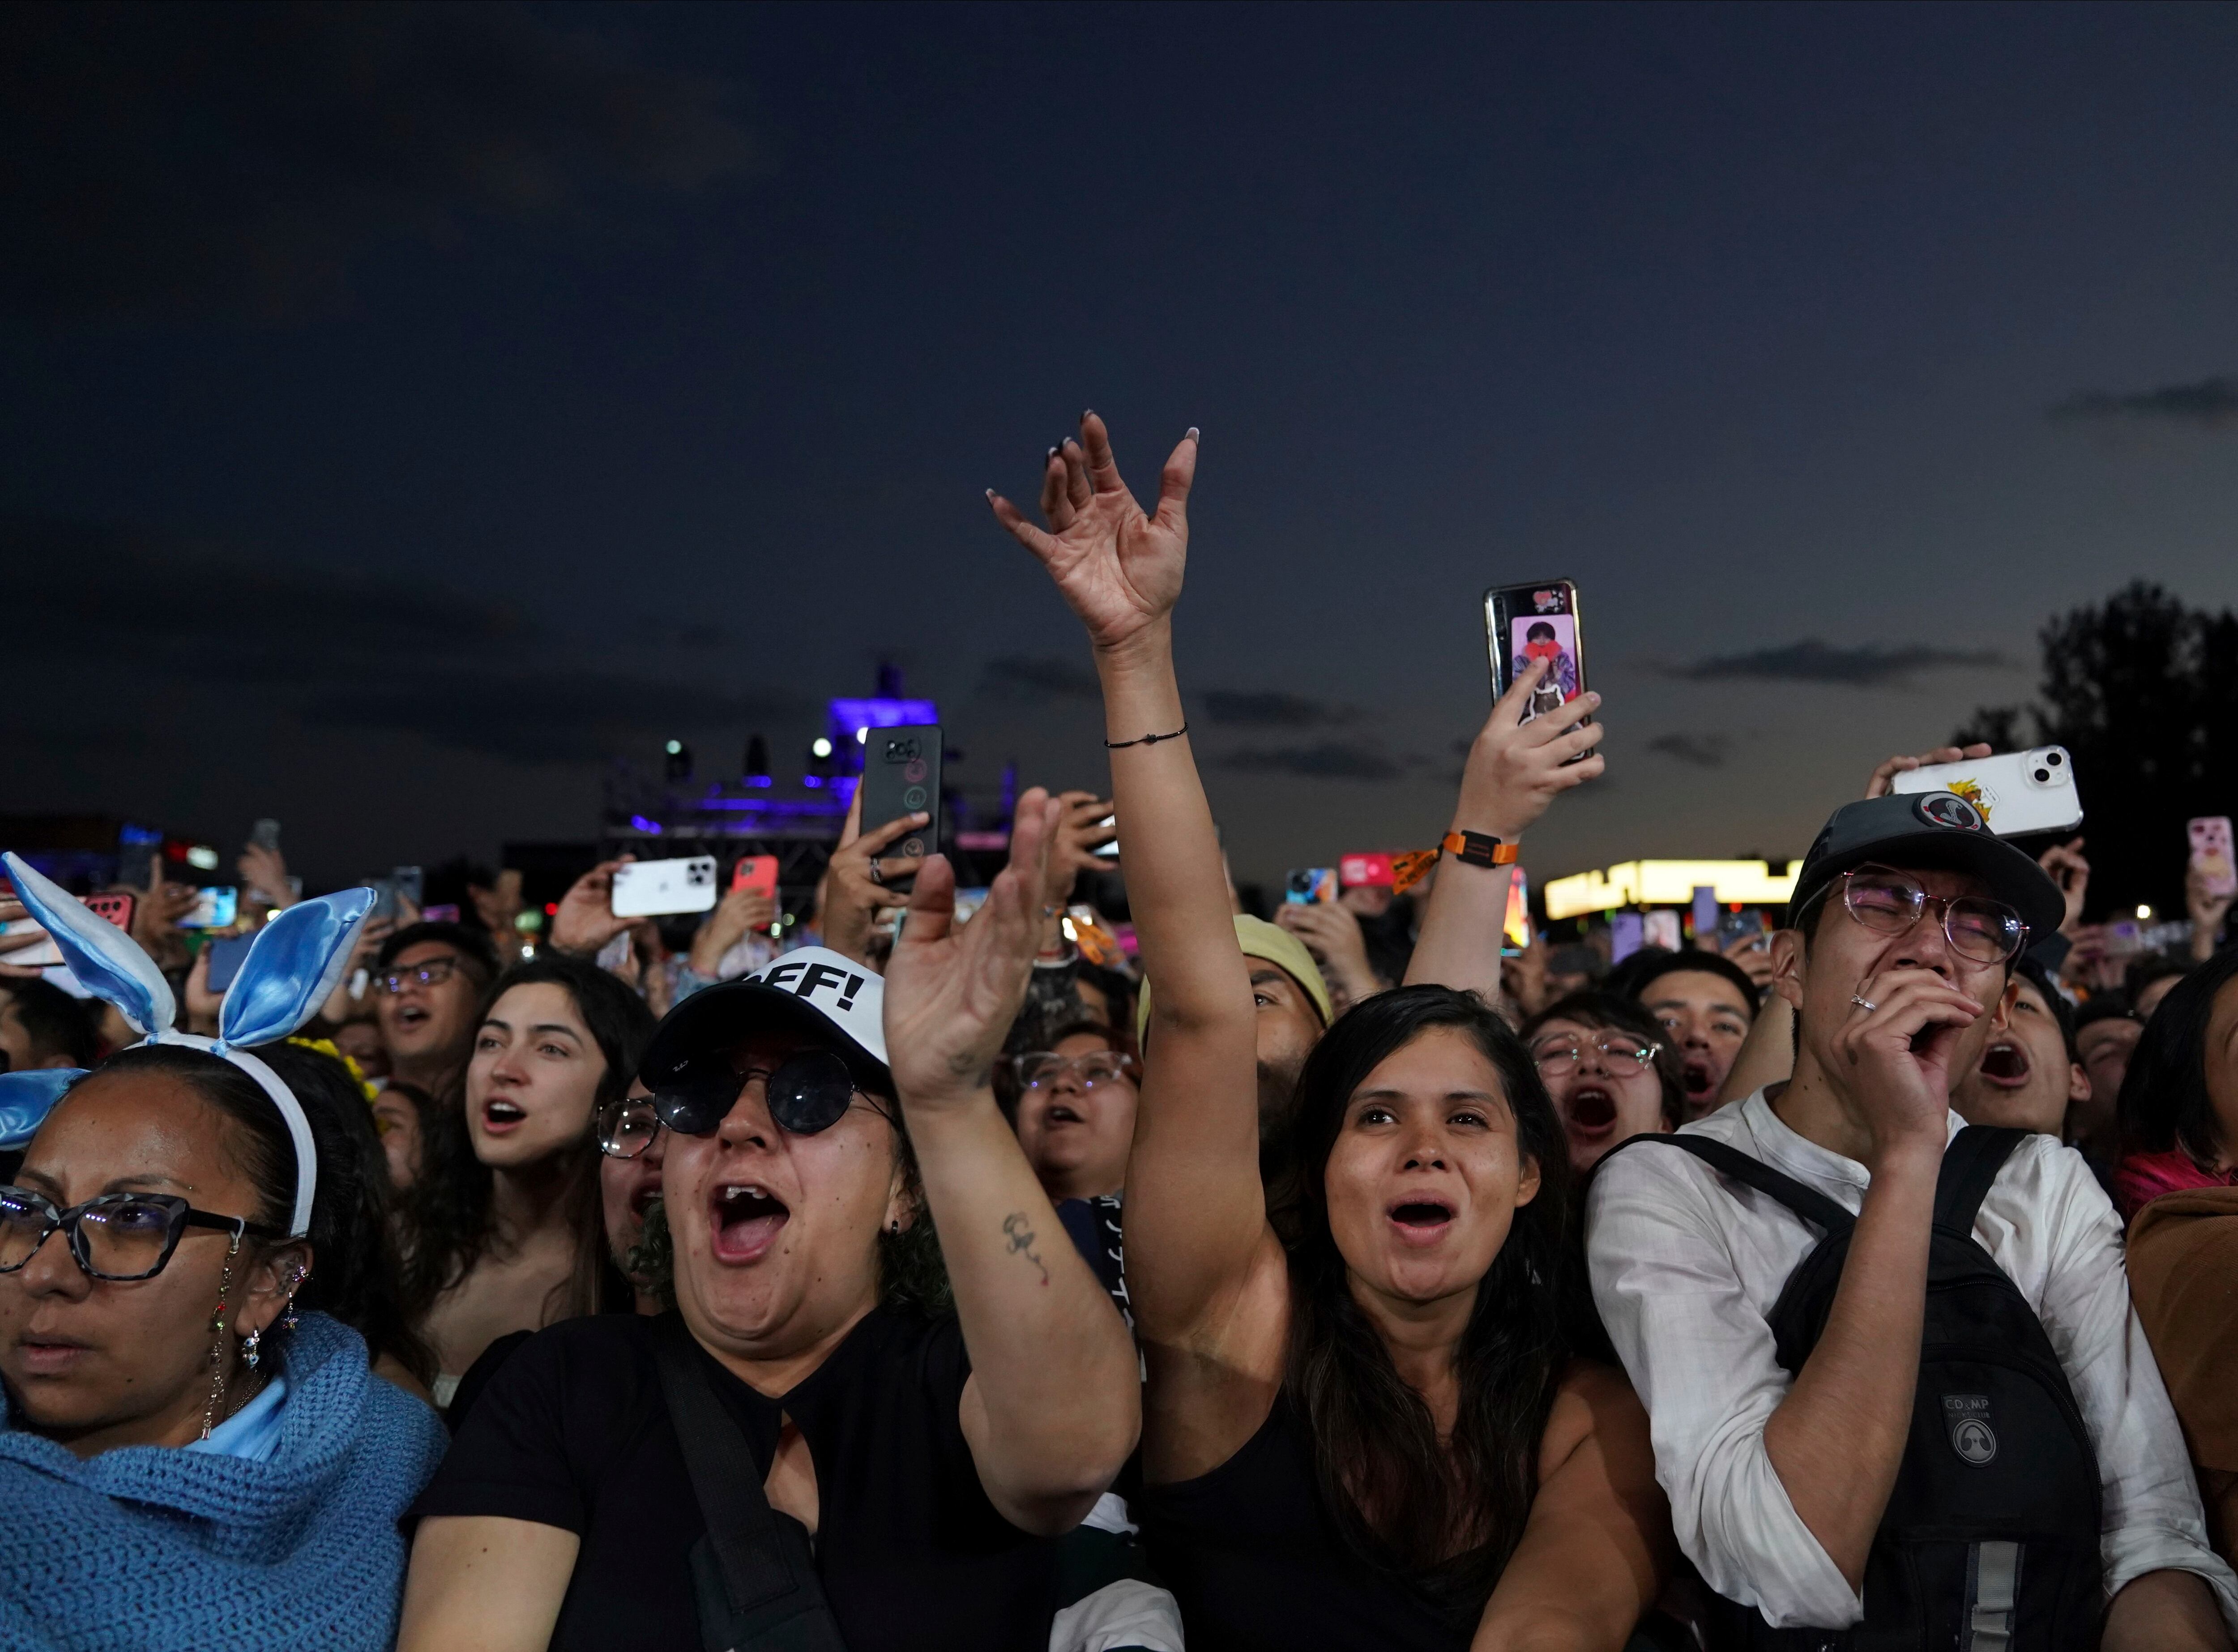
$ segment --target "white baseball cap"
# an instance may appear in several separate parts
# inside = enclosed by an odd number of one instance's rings
[[[783,955],[752,975],[703,989],[678,1004],[656,1028],[640,1067],[639,1077],[649,1088],[678,1075],[696,1059],[717,1049],[727,1049],[759,1029],[773,1026],[798,1031],[835,1048],[860,1076],[875,1077],[883,1089],[892,1088],[883,1028],[883,979],[875,971],[827,948],[806,946]]]

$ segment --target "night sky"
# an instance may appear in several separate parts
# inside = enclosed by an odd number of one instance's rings
[[[1081,635],[1033,563],[990,523],[982,490],[1031,497],[1041,453],[1094,406],[1141,491],[1185,426],[1204,428],[1181,654],[1199,753],[1241,876],[1434,840],[1486,695],[1480,590],[1552,575],[1580,583],[1591,681],[1607,695],[1609,771],[1534,834],[1526,859],[1540,878],[1641,855],[1794,854],[1881,756],[1939,742],[1976,707],[2027,697],[2044,618],[2142,575],[2198,605],[2238,603],[2238,10],[2225,8],[913,8],[41,9],[0,10],[0,561],[7,611],[4,811],[106,810],[234,843],[269,814],[313,886],[520,840],[590,839],[607,759],[679,735],[718,769],[758,730],[792,764],[834,694],[865,693],[882,655],[943,704],[960,783],[1102,784],[1101,717]]]

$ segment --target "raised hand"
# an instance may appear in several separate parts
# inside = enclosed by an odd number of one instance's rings
[[[1119,476],[1106,426],[1089,411],[1082,415],[1080,435],[1050,450],[1045,460],[1041,501],[1047,532],[1030,525],[1013,504],[990,489],[987,495],[997,520],[1041,561],[1099,650],[1117,649],[1169,614],[1182,591],[1188,537],[1186,509],[1198,451],[1198,432],[1192,427],[1165,463],[1155,512],[1146,515]]]
[[[1020,799],[1014,816],[1010,862],[990,887],[985,903],[968,925],[954,922],[955,876],[946,856],[935,855],[923,861],[885,975],[884,1022],[892,1076],[904,1105],[915,1108],[964,1102],[990,1085],[993,1062],[1024,999],[1036,951],[1042,917],[1038,896],[1060,805],[1037,787]]]
[[[575,881],[559,903],[548,941],[556,951],[586,955],[595,955],[630,925],[632,920],[614,916],[611,907],[612,875],[619,866],[633,862],[634,856],[627,855],[600,863]]]
[[[1533,658],[1516,676],[1473,743],[1465,763],[1461,789],[1454,818],[1456,829],[1483,831],[1513,843],[1544,813],[1557,795],[1604,772],[1605,758],[1594,749],[1605,734],[1604,724],[1581,721],[1602,703],[1599,694],[1587,692],[1551,713],[1526,721],[1522,718],[1533,690],[1548,668],[1547,661]]]
[[[2059,933],[2074,941],[2079,934],[2090,873],[2089,863],[2081,852],[2085,840],[2080,836],[2063,844],[2054,844],[2040,856],[2038,863],[2061,890],[2065,905]]]
[[[1964,746],[1949,745],[1914,756],[1892,756],[1877,766],[1870,777],[1864,796],[1868,800],[1888,795],[1893,790],[1893,781],[1896,775],[1913,771],[1922,767],[1986,757],[1993,754],[1989,743],[1978,743]]]
[[[1930,968],[1902,968],[1867,976],[1858,988],[1851,1017],[1833,1034],[1833,1048],[1841,1059],[1831,1075],[1869,1094],[1861,1112],[1878,1156],[1910,1139],[1931,1141],[1938,1156],[1946,1133],[1952,1054],[1964,1029],[1991,1008]]]
[[[824,946],[868,967],[874,968],[871,942],[882,909],[904,904],[906,895],[897,886],[916,874],[919,864],[899,856],[883,856],[883,852],[901,838],[928,823],[930,816],[923,810],[897,817],[865,833],[860,827],[862,794],[859,787],[849,809],[839,845],[830,859],[823,882],[821,931]]]

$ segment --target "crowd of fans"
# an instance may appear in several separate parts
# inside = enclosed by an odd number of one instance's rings
[[[226,993],[174,927],[191,893],[156,883],[119,932],[13,859],[17,949],[52,936],[77,990],[0,957],[0,1480],[18,1511],[0,1546],[0,1642],[21,1647],[924,1648],[2231,1648],[2238,1596],[2238,948],[2222,944],[2230,900],[2195,876],[2183,954],[2127,956],[2083,916],[2089,873],[2081,839],[2031,854],[1890,783],[1897,772],[1986,749],[1892,758],[1829,815],[1779,926],[1612,957],[1608,936],[1503,945],[1515,848],[1602,767],[1599,695],[1526,717],[1545,662],[1525,668],[1473,742],[1441,857],[1411,889],[1369,882],[1258,919],[1240,909],[1190,748],[1169,622],[1182,591],[1196,432],[1175,449],[1145,513],[1093,414],[1043,464],[1040,526],[989,496],[1083,624],[1102,683],[1112,794],[1020,797],[1005,867],[967,918],[947,859],[880,856],[925,817],[848,823],[805,924],[787,930],[765,892],[733,890],[682,948],[611,909],[614,862],[585,873],[524,957],[500,888],[460,920],[369,919],[369,895],[284,897]],[[1079,912],[1122,840],[1128,924]],[[287,889],[276,850],[255,844],[243,881]]]

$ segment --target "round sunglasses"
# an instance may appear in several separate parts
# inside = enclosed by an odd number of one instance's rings
[[[702,1136],[714,1133],[754,1076],[765,1079],[765,1102],[773,1121],[789,1135],[805,1136],[819,1133],[838,1122],[860,1092],[844,1060],[828,1049],[811,1049],[788,1056],[773,1068],[752,1067],[740,1072],[723,1052],[685,1063],[682,1070],[660,1081],[649,1097],[632,1098],[611,1108],[599,1120],[599,1146],[608,1156],[627,1159],[641,1154],[660,1127],[685,1135]]]

